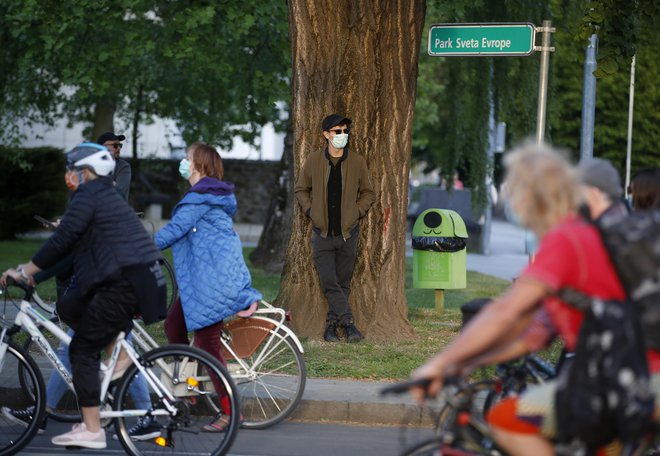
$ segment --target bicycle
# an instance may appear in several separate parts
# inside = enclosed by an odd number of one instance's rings
[[[400,456],[474,456],[478,455],[503,456],[505,453],[496,447],[491,437],[490,432],[483,416],[483,407],[478,398],[492,387],[492,383],[485,382],[469,383],[462,377],[445,379],[443,388],[438,399],[446,401],[442,409],[450,412],[444,429],[436,435],[416,443],[403,451]],[[424,387],[428,386],[428,379],[419,381],[408,381],[387,386],[380,391],[381,394],[401,394],[407,392],[411,387],[418,386]]]
[[[265,429],[286,419],[294,412],[301,400],[305,389],[307,372],[304,357],[304,350],[297,336],[285,323],[291,319],[290,313],[280,308],[275,307],[265,301],[261,301],[259,307],[252,316],[245,318],[234,318],[223,326],[221,337],[221,347],[224,359],[228,362],[227,368],[236,386],[239,395],[243,420],[241,427],[249,429]],[[67,422],[75,422],[81,419],[73,394],[67,394],[61,399],[57,408],[49,411],[49,416],[58,421]],[[159,346],[156,340],[149,335],[138,319],[134,321],[132,332],[134,343],[141,350],[146,352]],[[39,307],[53,315],[55,310],[53,306],[44,302],[34,291],[30,297]],[[210,400],[208,404],[218,411],[216,401]],[[24,347],[28,351],[32,340],[28,339]],[[58,322],[55,315],[50,321]]]
[[[493,385],[486,382],[469,383],[464,377],[450,377],[443,380],[444,385],[439,395],[439,400],[445,400],[445,406],[452,411],[450,419],[445,429],[432,437],[424,439],[404,449],[400,456],[506,456],[505,452],[497,446],[493,439],[489,428],[485,421],[481,404],[483,392],[488,391],[488,387]],[[655,425],[651,433],[640,442],[629,444],[624,444],[621,449],[620,456],[636,456],[642,454],[649,456],[657,454],[652,446],[657,434],[657,425]],[[429,379],[422,379],[392,384],[381,389],[380,394],[401,394],[416,386],[424,388],[428,387]]]
[[[284,420],[292,414],[301,401],[306,383],[306,367],[303,355],[304,351],[302,345],[296,335],[285,323],[290,320],[290,314],[284,310],[273,306],[265,301],[261,301],[260,306],[251,317],[243,318],[234,318],[223,326],[221,337],[221,348],[229,372],[235,382],[240,399],[243,418],[242,427],[250,429],[265,429]],[[138,322],[134,326],[133,335],[135,344],[145,350],[155,347],[157,343]]]
[[[193,347],[182,345],[171,345],[157,348],[140,355],[125,341],[123,332],[117,337],[117,342],[107,365],[101,369],[101,418],[107,426],[113,420],[118,439],[126,452],[132,455],[157,454],[161,451],[170,453],[174,450],[198,454],[221,455],[226,453],[232,445],[239,427],[240,413],[231,413],[226,431],[222,433],[202,433],[200,423],[210,422],[216,412],[208,406],[207,397],[215,394],[212,384],[213,379],[219,381],[227,394],[231,410],[237,411],[240,406],[234,383],[225,368],[206,352]],[[44,327],[65,344],[70,344],[70,337],[26,300],[21,299],[13,322],[3,318],[0,323],[0,411],[0,456],[16,454],[29,443],[43,420],[46,406],[45,383],[38,366],[32,356],[12,340],[12,336],[23,329],[28,333],[56,370],[73,390],[71,374],[62,364],[39,328]],[[150,440],[132,441],[127,431],[138,419],[147,416],[156,418],[160,436]],[[151,408],[136,409],[127,392],[140,373],[148,384]],[[110,388],[119,353],[124,349],[132,363],[119,379],[112,393]],[[9,417],[8,409],[33,407],[33,416],[29,422],[20,424]],[[19,284],[29,296],[31,288]],[[9,300],[5,299],[4,318]]]
[[[175,275],[174,269],[169,261],[164,257],[159,261],[164,271],[167,284],[168,295],[167,304],[167,310],[171,307],[178,298],[178,287]],[[145,218],[145,212],[137,212],[138,217],[143,220],[143,225],[147,225],[149,226],[152,237],[156,231],[156,226],[153,221]]]

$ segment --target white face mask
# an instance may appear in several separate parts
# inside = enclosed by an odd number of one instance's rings
[[[343,149],[346,145],[347,144],[349,135],[346,133],[342,133],[344,134],[335,134],[331,141],[333,146],[337,149]]]

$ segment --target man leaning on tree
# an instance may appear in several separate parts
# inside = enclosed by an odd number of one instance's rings
[[[348,342],[357,342],[363,339],[361,332],[356,328],[349,302],[350,284],[355,264],[360,221],[375,201],[375,195],[364,158],[348,148],[349,130],[352,120],[337,114],[331,114],[322,120],[322,133],[328,144],[323,150],[310,153],[296,182],[295,195],[305,214],[312,219],[313,231],[311,241],[314,261],[320,278],[320,283],[328,302],[328,309],[324,339],[330,342],[339,341],[338,329],[343,327]]]

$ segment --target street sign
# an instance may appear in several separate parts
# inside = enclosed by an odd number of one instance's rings
[[[491,23],[477,24],[472,23],[468,24],[438,24],[432,25],[429,32],[428,47],[428,53],[432,56],[527,56],[532,54],[534,50],[536,27],[530,23]]]

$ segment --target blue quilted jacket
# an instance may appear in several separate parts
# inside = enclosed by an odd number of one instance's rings
[[[207,176],[192,187],[175,207],[170,222],[155,234],[156,245],[161,249],[172,247],[175,271],[186,324],[189,331],[197,330],[218,322],[249,306],[253,301],[263,298],[259,291],[251,287],[251,278],[243,257],[241,242],[233,227],[232,217],[236,211],[237,204],[233,191],[234,185]]]

